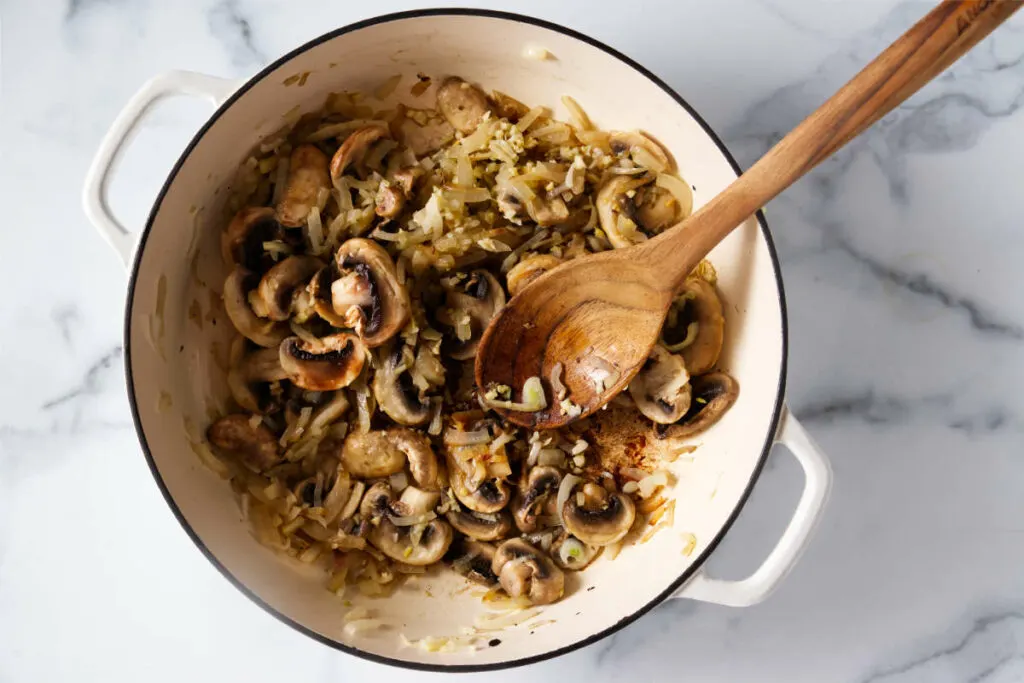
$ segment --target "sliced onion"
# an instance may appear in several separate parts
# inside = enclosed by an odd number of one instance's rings
[[[353,636],[370,631],[379,629],[385,626],[385,622],[379,619],[368,618],[352,621],[348,623],[344,626],[344,633],[348,636]]]
[[[488,430],[464,431],[450,429],[445,431],[444,436],[444,442],[449,445],[462,446],[482,444],[492,441]]]
[[[680,219],[686,218],[692,213],[693,203],[693,197],[691,187],[677,176],[666,173],[659,173],[656,178],[655,185],[666,190],[672,194],[679,204],[680,208]]]
[[[668,473],[664,470],[660,470],[643,478],[637,484],[639,493],[642,498],[647,498],[655,492],[658,488],[667,486],[669,483]]]
[[[496,453],[507,444],[515,440],[516,437],[514,433],[506,432],[501,432],[491,443],[489,449],[492,453]]]
[[[583,480],[578,476],[571,474],[566,474],[562,479],[559,487],[556,499],[556,513],[557,517],[564,525],[563,514],[563,509],[565,504],[568,500],[575,486]]]
[[[665,345],[667,350],[674,353],[683,350],[692,344],[696,339],[699,329],[699,323],[695,321],[688,324],[685,338],[681,341],[675,344],[669,345]]]
[[[389,483],[392,489],[397,493],[404,491],[409,485],[408,477],[404,471],[401,471],[394,474],[389,477]]]
[[[563,370],[563,366],[560,361],[553,366],[549,377],[556,400],[561,400],[565,398],[568,390],[561,380]]]
[[[548,405],[540,377],[536,376],[527,379],[524,383],[522,392],[524,401],[518,403],[510,401],[494,400],[481,396],[479,401],[490,408],[500,408],[517,412],[534,412],[545,409]]]
[[[337,517],[338,521],[343,521],[353,516],[358,508],[365,490],[365,483],[361,481],[356,481],[353,486],[349,497],[344,507]]]

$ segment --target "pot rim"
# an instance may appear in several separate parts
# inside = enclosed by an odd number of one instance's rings
[[[450,673],[498,671],[549,660],[595,643],[631,624],[666,600],[692,577],[721,542],[743,509],[771,451],[783,412],[788,362],[788,316],[779,259],[764,213],[759,209],[755,215],[766,243],[774,272],[780,308],[782,353],[778,387],[770,425],[766,434],[761,454],[736,505],[716,535],[689,567],[648,603],[601,631],[568,645],[530,656],[483,664],[454,664],[414,662],[364,651],[323,636],[277,610],[239,580],[222,564],[190,525],[168,489],[155,462],[142,425],[135,389],[131,356],[131,325],[135,290],[138,280],[140,263],[150,232],[167,193],[184,163],[216,121],[242,96],[273,71],[299,55],[334,38],[376,25],[415,18],[441,16],[471,16],[523,23],[553,31],[585,43],[617,59],[660,88],[691,116],[715,144],[738,176],[742,169],[716,133],[691,105],[655,74],[631,58],[598,40],[577,31],[546,20],[505,11],[470,8],[427,8],[385,14],[351,23],[314,38],[276,59],[250,78],[222,103],[191,139],[172,168],[157,195],[139,239],[130,270],[125,309],[123,349],[127,390],[133,423],[146,461],[162,496],[183,529],[202,554],[234,587],[269,614],[297,631],[336,650],[373,662],[413,670]]]

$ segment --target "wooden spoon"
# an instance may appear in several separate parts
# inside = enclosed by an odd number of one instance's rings
[[[692,216],[654,238],[634,246],[571,260],[532,282],[506,305],[485,331],[476,356],[475,377],[481,393],[501,384],[512,388],[513,398],[520,402],[523,384],[531,377],[542,378],[548,407],[535,412],[499,410],[509,421],[529,428],[556,428],[599,409],[623,389],[644,365],[658,337],[675,293],[692,269],[729,233],[768,202],[934,78],[1021,7],[1022,0],[956,0],[939,4],[800,124],[746,172]],[[583,410],[577,415],[567,414],[553,394],[549,377],[557,363],[562,363],[561,379],[568,391],[568,400]],[[595,379],[611,371],[611,379],[603,389]]]

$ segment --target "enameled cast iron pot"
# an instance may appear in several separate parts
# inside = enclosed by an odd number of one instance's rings
[[[664,600],[682,597],[742,607],[763,600],[795,563],[827,499],[831,477],[827,462],[784,406],[787,341],[785,305],[778,262],[763,215],[748,221],[711,253],[727,313],[727,337],[721,365],[740,382],[739,400],[718,424],[695,441],[701,445],[691,458],[674,462],[675,525],[643,544],[625,548],[615,561],[600,560],[579,575],[576,587],[561,601],[544,609],[541,637],[531,637],[528,624],[496,633],[502,644],[470,653],[439,654],[401,646],[399,631],[410,638],[456,634],[485,608],[464,590],[465,581],[451,572],[410,584],[386,600],[362,600],[398,629],[348,637],[343,632],[343,606],[323,588],[323,575],[295,569],[254,541],[225,482],[204,467],[189,447],[209,422],[207,407],[227,397],[223,371],[212,358],[226,349],[232,332],[213,301],[226,273],[217,248],[227,187],[248,151],[298,107],[304,112],[321,107],[327,94],[344,90],[370,92],[396,73],[405,76],[395,95],[407,98],[417,72],[437,77],[453,74],[559,112],[561,95],[573,96],[601,129],[645,129],[674,153],[682,176],[694,187],[697,207],[724,188],[740,170],[721,142],[691,107],[649,71],[605,45],[563,27],[522,16],[479,10],[427,10],[382,16],[333,31],[282,57],[243,84],[194,73],[172,72],[153,79],[128,103],[105,138],[87,177],[84,198],[87,215],[130,268],[124,343],[128,393],[142,449],[167,503],[193,541],[230,582],[281,621],[330,646],[373,660],[420,669],[459,670],[494,669],[542,660],[591,643],[627,625]],[[119,152],[150,105],[164,96],[183,93],[205,97],[218,106],[171,170],[140,237],[124,228],[109,211],[104,193]],[[789,525],[761,567],[744,581],[716,581],[701,568],[741,510],[775,442],[785,443],[804,469],[805,486]],[[692,554],[681,552],[690,533],[697,539]],[[529,58],[539,48],[551,53],[548,59]]]

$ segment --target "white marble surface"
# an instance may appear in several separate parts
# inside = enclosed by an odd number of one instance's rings
[[[733,609],[682,602],[666,604],[611,639],[524,672],[535,680],[663,680],[928,683],[1024,681],[1024,276],[1020,153],[1024,148],[1024,23],[1022,15],[904,107],[767,208],[784,266],[791,325],[789,400],[835,463],[835,490],[826,518],[805,557],[778,592],[760,607]],[[353,20],[422,3],[385,0],[365,4],[339,0],[0,0],[2,87],[0,155],[2,358],[0,389],[0,683],[48,681],[261,681],[426,680],[440,677],[379,667],[327,649],[280,624],[239,595],[198,553],[167,510],[143,462],[129,419],[120,363],[124,274],[79,209],[80,184],[90,156],[117,111],[145,79],[165,69],[183,68],[241,77],[309,38]],[[789,0],[547,2],[525,0],[500,6],[570,25],[628,53],[660,74],[699,110],[746,165],[929,7],[922,2]],[[170,102],[154,113],[114,186],[114,207],[137,226],[179,151],[208,113],[204,103]],[[795,465],[785,456],[773,459],[741,519],[711,563],[720,575],[738,577],[755,565],[776,536],[800,485]],[[522,680],[523,671],[471,676],[492,681]]]

